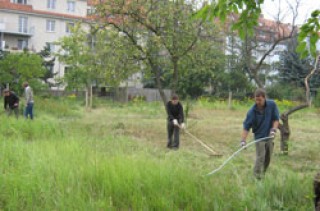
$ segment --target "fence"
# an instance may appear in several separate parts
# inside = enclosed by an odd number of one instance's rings
[[[136,97],[143,97],[147,102],[160,101],[162,100],[159,92],[158,89],[144,88],[139,88],[141,89],[135,88],[128,88],[127,91],[127,96],[128,100],[130,100]],[[164,92],[167,99],[169,99],[171,95],[171,90],[165,89]]]
[[[134,99],[139,98],[148,102],[160,101],[162,100],[159,92],[158,89],[142,88],[125,87],[115,88],[109,88],[104,87],[100,88],[94,88],[93,90],[93,94],[98,97],[112,100],[125,103]],[[48,96],[61,97],[69,96],[73,95],[77,97],[85,97],[85,91],[77,91],[55,90],[46,90],[44,91],[39,91],[37,94],[44,97]],[[168,100],[170,98],[171,94],[171,90],[165,89],[164,92]]]
[[[47,97],[45,96],[62,97],[71,96],[73,95],[77,97],[85,97],[85,91],[74,91],[58,90],[40,90],[42,91],[37,91],[36,95],[37,94],[38,96]]]

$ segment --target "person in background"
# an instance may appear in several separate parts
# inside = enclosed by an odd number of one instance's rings
[[[271,157],[273,150],[274,145],[273,140],[278,128],[279,124],[279,111],[277,106],[275,102],[271,100],[266,100],[266,93],[264,89],[259,88],[254,92],[255,103],[248,112],[246,118],[243,123],[243,129],[241,142],[241,146],[245,147],[246,143],[246,139],[251,128],[255,139],[265,138],[270,137],[268,140],[262,141],[256,143],[256,159],[254,169],[254,174],[257,179],[261,179],[261,178],[265,173],[270,163]]]
[[[33,117],[33,108],[34,104],[33,93],[32,89],[29,85],[28,82],[24,82],[23,84],[25,96],[25,108],[24,115],[27,120],[29,116],[32,121]]]
[[[19,97],[13,92],[8,89],[5,89],[4,92],[4,108],[7,112],[8,117],[9,116],[12,114],[12,110],[14,112],[17,119],[18,119],[19,113]]]
[[[320,172],[318,172],[315,177],[314,180],[314,195],[315,211],[320,211]]]
[[[180,144],[179,138],[180,128],[183,129],[185,128],[184,119],[183,107],[181,103],[179,102],[179,98],[177,95],[173,95],[170,101],[167,103],[166,108],[168,116],[167,127],[168,138],[167,147],[171,149],[178,149],[179,147],[179,142]]]

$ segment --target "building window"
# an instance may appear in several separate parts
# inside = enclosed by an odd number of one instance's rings
[[[56,0],[47,0],[47,8],[50,9],[55,9],[56,7]]]
[[[96,13],[96,12],[95,8],[88,8],[87,11],[87,15],[92,15]]]
[[[66,74],[70,73],[71,67],[67,66],[64,68],[64,75],[68,75]]]
[[[19,50],[23,50],[28,48],[28,44],[27,40],[25,40],[19,39],[18,42],[18,46],[17,46]]]
[[[27,0],[13,0],[13,3],[22,4],[27,4]]]
[[[21,33],[27,33],[28,31],[28,18],[24,16],[20,16],[19,19],[19,23],[18,27],[19,27],[18,31]]]
[[[47,20],[46,28],[47,32],[55,32],[55,21],[53,20]]]
[[[75,12],[75,1],[68,1],[67,4],[67,11],[70,12]]]
[[[47,42],[46,45],[48,48],[48,49],[51,53],[55,53],[55,45],[56,44],[52,43]]]
[[[72,33],[72,30],[75,24],[72,22],[67,22],[66,25],[66,33]]]

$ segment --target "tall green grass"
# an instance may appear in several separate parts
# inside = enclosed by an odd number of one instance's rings
[[[76,110],[72,102],[67,102],[68,108],[63,117],[54,111],[50,112],[48,108],[58,108],[61,104],[57,105],[48,105],[46,109],[41,109],[35,121],[27,121],[22,118],[18,120],[1,116],[0,135],[0,210],[264,210],[312,210],[312,180],[315,169],[306,167],[293,158],[275,155],[270,168],[264,180],[258,182],[252,175],[254,149],[250,149],[238,157],[221,171],[210,177],[204,175],[221,164],[227,155],[217,158],[206,156],[205,152],[188,146],[184,141],[179,151],[170,151],[165,148],[165,135],[159,138],[164,140],[162,148],[156,145],[157,139],[144,140],[160,129],[164,121],[157,120],[164,114],[161,104],[138,104],[120,107],[108,102],[102,108],[82,115],[82,110]],[[133,136],[138,127],[142,135],[140,139]],[[231,153],[236,147],[225,145],[226,151]],[[299,157],[303,154],[295,151],[293,156]],[[46,101],[37,103],[45,105],[50,102]],[[311,164],[316,164],[317,160],[310,160]],[[305,147],[312,151],[311,144]],[[132,117],[132,121],[124,121]],[[71,118],[77,113],[77,118]],[[120,128],[119,123],[123,124]]]

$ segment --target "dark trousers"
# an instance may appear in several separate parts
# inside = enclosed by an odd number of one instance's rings
[[[11,116],[11,115],[13,111],[16,117],[17,119],[19,115],[19,108],[17,107],[13,107],[15,108],[7,108],[6,112],[7,110],[7,115],[10,116]]]
[[[29,115],[30,119],[33,119],[33,103],[28,103],[25,109],[24,115],[26,119],[27,119]]]
[[[179,148],[179,134],[180,130],[179,127],[175,126],[174,125],[172,121],[168,121],[167,125],[168,139],[167,147],[172,148],[172,147]]]
[[[320,211],[320,173],[319,171],[314,179],[314,193],[315,197],[314,199],[315,207],[315,211]]]

